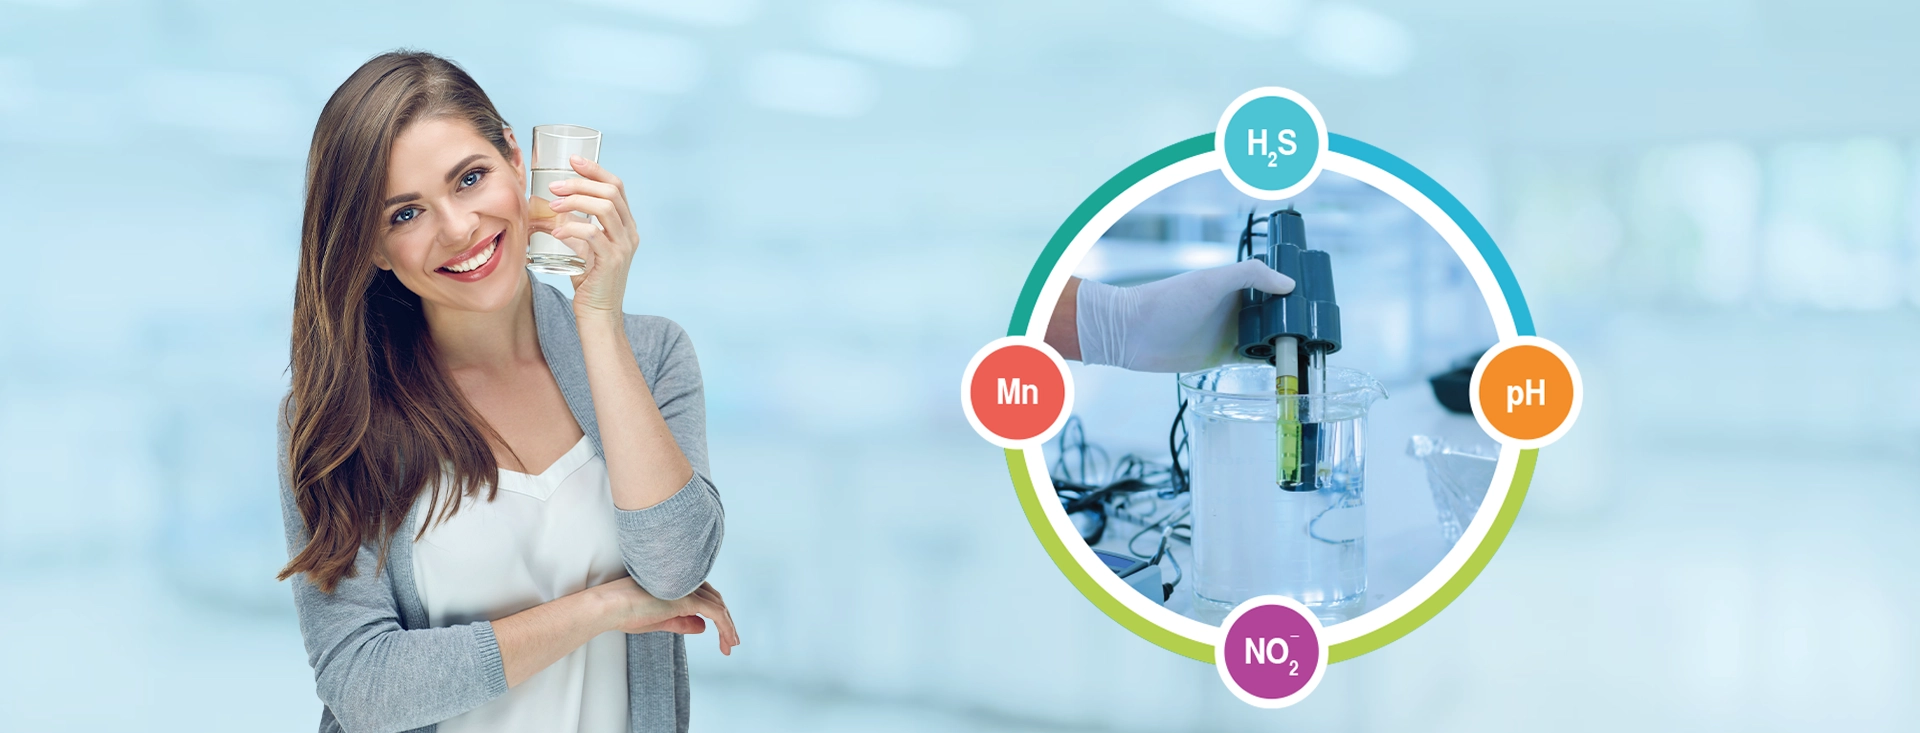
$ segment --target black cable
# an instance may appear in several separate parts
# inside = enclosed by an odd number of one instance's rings
[[[1184,574],[1175,556],[1170,553],[1165,557],[1174,570],[1173,578],[1163,582],[1163,603],[1170,599],[1174,588],[1183,579]],[[1187,527],[1190,534],[1190,525],[1179,524],[1169,528],[1177,530],[1182,527]],[[1177,539],[1176,535],[1169,535]]]
[[[1247,215],[1247,222],[1242,231],[1238,248],[1236,254],[1236,261],[1240,261],[1253,258],[1255,253],[1252,244],[1253,237],[1260,237],[1264,238],[1269,236],[1270,232],[1253,232],[1255,220],[1255,210],[1250,209]]]
[[[1169,431],[1169,453],[1172,466],[1171,471],[1175,495],[1186,492],[1190,487],[1188,471],[1182,466],[1181,457],[1190,447],[1188,436],[1182,419],[1189,405],[1189,401],[1183,399],[1177,411]]]
[[[1353,544],[1358,538],[1336,539],[1323,536],[1320,531],[1319,523],[1335,510],[1362,506],[1357,494],[1346,481],[1340,481],[1337,488],[1333,486],[1323,486],[1317,491],[1337,493],[1335,497],[1330,497],[1329,505],[1308,521],[1308,534],[1311,538],[1326,544]]]
[[[1079,497],[1065,503],[1064,508],[1069,514],[1081,511],[1087,511],[1102,507],[1104,502],[1114,495],[1139,491],[1149,487],[1138,479],[1126,478],[1085,492]]]
[[[1191,525],[1179,521],[1191,514],[1191,506],[1176,506],[1154,519],[1160,500],[1175,498],[1191,490],[1191,475],[1185,459],[1190,456],[1191,440],[1183,419],[1191,403],[1183,399],[1168,430],[1168,466],[1129,452],[1108,465],[1106,451],[1088,441],[1080,417],[1071,416],[1055,440],[1056,453],[1049,472],[1062,506],[1089,545],[1101,543],[1111,515],[1142,526],[1125,544],[1126,553],[1141,561],[1134,569],[1160,564],[1165,559],[1172,567],[1173,581],[1162,583],[1163,603],[1171,597],[1172,587],[1180,582],[1184,572],[1169,551],[1169,543],[1176,541],[1191,545]],[[1133,551],[1138,538],[1159,530],[1161,540],[1151,555]],[[1143,500],[1148,503],[1143,516],[1134,514]]]
[[[1168,515],[1153,522],[1146,524],[1128,540],[1126,547],[1129,554],[1142,558],[1157,557],[1165,552],[1167,540],[1172,538],[1170,532],[1178,519],[1188,516],[1191,511],[1190,506],[1169,511]],[[1153,555],[1137,551],[1134,546],[1138,539],[1155,530],[1161,530],[1163,534],[1161,543]]]
[[[1090,445],[1086,440],[1083,426],[1078,416],[1071,416],[1056,438],[1057,454],[1049,472],[1057,484],[1064,482],[1084,484],[1091,482],[1090,476],[1096,467],[1095,463],[1105,463],[1106,453],[1097,446]],[[1069,455],[1077,459],[1077,470],[1070,469],[1068,465]]]

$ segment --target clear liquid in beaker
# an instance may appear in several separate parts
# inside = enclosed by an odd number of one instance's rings
[[[1223,401],[1201,404],[1190,412],[1194,446],[1193,481],[1194,610],[1198,620],[1218,624],[1238,604],[1258,595],[1279,594],[1301,601],[1327,625],[1345,620],[1363,609],[1366,585],[1363,437],[1364,405],[1348,410],[1316,404],[1308,420],[1313,426],[1314,473],[1310,491],[1286,491],[1275,480],[1275,409],[1273,403]]]

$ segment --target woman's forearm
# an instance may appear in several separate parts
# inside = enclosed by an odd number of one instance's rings
[[[501,659],[508,687],[516,686],[580,647],[596,636],[619,628],[620,620],[617,603],[591,586],[586,589],[494,621],[493,631],[500,649]]]
[[[590,318],[579,321],[581,341],[615,507],[628,511],[649,508],[668,499],[693,477],[693,468],[675,440],[632,353],[621,318],[617,314],[606,319]]]
[[[1078,360],[1082,357],[1078,339],[1077,318],[1077,306],[1078,290],[1081,280],[1077,278],[1070,278],[1057,301],[1045,332],[1043,340],[1066,360]]]

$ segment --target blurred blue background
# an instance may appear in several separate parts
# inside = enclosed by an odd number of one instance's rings
[[[40,0],[0,0],[0,242],[14,273],[0,301],[0,729],[306,729],[319,714],[286,589],[270,580],[284,556],[274,495],[271,419],[284,379],[305,143],[323,100],[367,56],[404,44],[464,63],[517,127],[565,120],[606,130],[605,163],[628,180],[647,243],[627,305],[680,321],[698,343],[708,388],[713,474],[729,506],[729,539],[713,579],[734,605],[746,645],[729,659],[694,640],[695,719],[702,730],[1371,730],[1910,729],[1920,716],[1920,628],[1912,618],[1920,553],[1920,317],[1920,6],[1835,0],[1563,3],[1267,0],[1065,3],[874,0],[610,0],[442,5]],[[1402,641],[1336,668],[1310,700],[1280,713],[1233,700],[1211,669],[1143,642],[1100,615],[1052,567],[1017,510],[1001,454],[969,431],[954,398],[966,358],[1000,333],[1036,252],[1076,203],[1121,168],[1163,145],[1212,129],[1223,106],[1245,89],[1274,83],[1305,92],[1336,130],[1396,153],[1449,187],[1486,223],[1524,286],[1539,329],[1578,358],[1590,397],[1576,429],[1542,455],[1529,500],[1502,552],[1457,603]]]

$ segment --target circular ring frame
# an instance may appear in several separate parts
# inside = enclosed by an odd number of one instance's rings
[[[1489,494],[1458,542],[1426,576],[1392,600],[1353,619],[1327,627],[1330,664],[1354,658],[1398,640],[1431,619],[1459,596],[1487,565],[1510,530],[1528,490],[1538,451],[1503,445]],[[1005,450],[1010,473],[1024,513],[1046,551],[1070,582],[1102,612],[1144,639],[1189,658],[1212,664],[1223,629],[1180,616],[1146,599],[1108,571],[1077,536],[1058,501],[1046,501],[1054,492],[1040,448]],[[1535,335],[1530,313],[1513,273],[1486,230],[1459,201],[1429,177],[1398,157],[1352,138],[1329,133],[1329,146],[1322,151],[1326,169],[1361,180],[1402,202],[1437,230],[1464,262],[1486,300],[1501,342]],[[1071,213],[1042,250],[1023,287],[1009,324],[1009,336],[1042,335],[1052,309],[1036,307],[1057,300],[1072,269],[1113,222],[1146,198],[1182,180],[1225,167],[1211,132],[1170,145],[1136,162],[1099,187]]]

